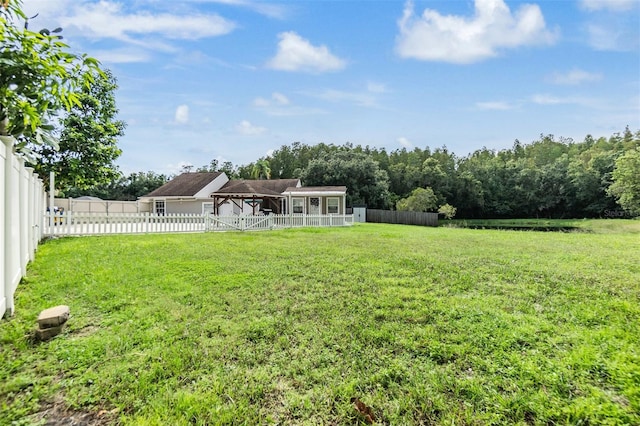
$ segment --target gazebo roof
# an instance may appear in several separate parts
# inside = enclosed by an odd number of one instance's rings
[[[211,197],[217,196],[226,197],[262,197],[283,197],[282,193],[289,187],[294,187],[299,183],[299,179],[277,179],[273,180],[233,180],[228,182],[221,188],[217,191],[211,194]]]

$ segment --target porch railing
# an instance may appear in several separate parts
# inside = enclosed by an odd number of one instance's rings
[[[46,213],[43,222],[43,235],[48,236],[118,234],[155,233],[199,232],[229,231],[234,230],[244,231],[263,230],[302,227],[324,227],[347,226],[354,224],[353,215],[255,215],[229,216],[176,214],[160,215],[145,213],[97,213],[75,212],[70,211],[62,213]]]

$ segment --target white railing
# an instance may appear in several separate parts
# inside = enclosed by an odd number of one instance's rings
[[[51,214],[47,212],[44,219],[44,234],[48,236],[118,234],[155,233],[184,232],[205,232],[205,216],[183,214],[159,215],[147,213],[114,213],[110,214],[102,213],[69,212]]]
[[[147,213],[116,213],[112,214],[98,213],[68,212],[51,214],[47,212],[44,218],[43,233],[47,236],[118,234],[153,233],[196,232],[228,231],[233,230],[247,231],[299,227],[321,227],[348,226],[353,224],[353,215],[239,215],[226,216],[177,214],[159,215]]]
[[[45,194],[42,182],[31,168],[25,166],[24,159],[12,153],[15,141],[12,137],[0,136],[0,257],[2,264],[0,268],[0,318],[7,314],[11,316],[14,312],[14,295],[19,282],[26,273],[27,263],[34,259],[35,251],[42,235],[42,217],[41,213],[44,209]]]
[[[244,231],[249,230],[259,230],[276,229],[300,227],[324,227],[349,226],[354,224],[353,215],[283,215],[269,214],[271,215],[223,216],[210,215],[206,217],[207,224],[206,231],[239,230]]]

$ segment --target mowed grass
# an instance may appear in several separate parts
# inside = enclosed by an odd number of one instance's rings
[[[30,424],[40,417],[33,415],[54,402],[77,412],[101,412],[103,422],[151,425],[366,424],[350,400],[355,396],[373,410],[377,424],[405,425],[570,424],[640,424],[640,239],[637,234],[542,233],[364,224],[348,228],[287,230],[269,232],[91,237],[51,240],[40,246],[27,278],[18,288],[16,316],[0,325],[0,424]],[[58,304],[69,304],[72,313],[66,332],[50,341],[37,344],[32,338],[39,311]]]

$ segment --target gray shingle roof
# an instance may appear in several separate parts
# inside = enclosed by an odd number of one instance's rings
[[[162,186],[144,196],[146,197],[179,196],[193,196],[196,194],[215,179],[223,173],[221,172],[200,172],[196,173],[184,173],[176,177]]]

